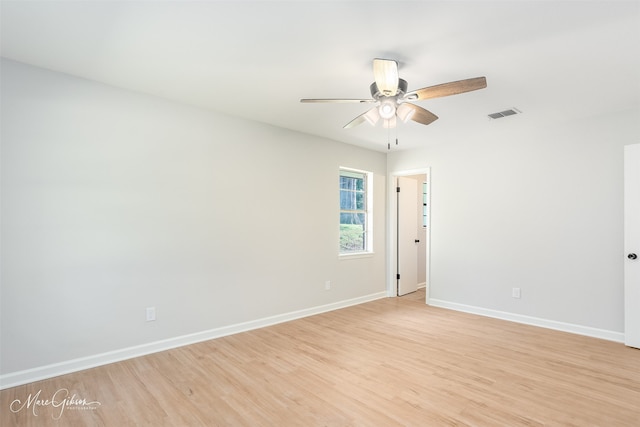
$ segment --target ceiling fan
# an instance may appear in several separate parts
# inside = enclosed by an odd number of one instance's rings
[[[373,64],[374,82],[370,85],[371,99],[300,99],[301,103],[374,103],[375,107],[357,117],[345,125],[345,129],[351,128],[366,121],[373,125],[383,118],[383,128],[396,128],[397,118],[406,123],[409,119],[426,126],[438,119],[436,115],[425,109],[409,102],[441,97],[463,93],[481,89],[487,86],[485,77],[478,77],[427,87],[413,91],[407,92],[407,82],[399,77],[398,70],[398,63],[394,60],[375,58]]]

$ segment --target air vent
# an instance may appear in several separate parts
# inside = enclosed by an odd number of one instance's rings
[[[487,115],[492,119],[498,119],[500,118],[509,116],[519,114],[522,112],[514,108],[511,109]]]

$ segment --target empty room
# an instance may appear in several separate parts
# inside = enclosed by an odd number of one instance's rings
[[[640,426],[640,1],[246,1],[0,1],[0,426]]]

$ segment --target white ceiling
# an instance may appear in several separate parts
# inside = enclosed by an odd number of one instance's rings
[[[399,149],[412,148],[515,121],[528,126],[591,117],[637,107],[640,102],[640,1],[245,1],[228,1],[42,1],[1,1],[1,53],[6,58],[181,102],[381,151],[387,151],[387,142],[395,140],[396,132],[363,124],[347,131],[341,127],[370,106],[349,104],[299,104],[299,98],[368,98],[372,77],[371,60],[376,57],[398,60],[401,77],[409,82],[409,90],[472,77],[487,76],[488,88],[445,98],[417,102],[441,118],[427,127],[411,121],[398,127]],[[524,114],[492,121],[486,114],[516,107]]]

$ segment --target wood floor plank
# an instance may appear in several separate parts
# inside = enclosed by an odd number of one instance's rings
[[[423,293],[411,297],[385,299],[109,365],[0,391],[0,426],[416,426],[640,426],[640,351],[617,343],[426,306]],[[48,400],[59,389],[101,404],[85,408],[71,404],[65,408],[33,405],[11,412],[11,402],[24,403],[30,396]]]

